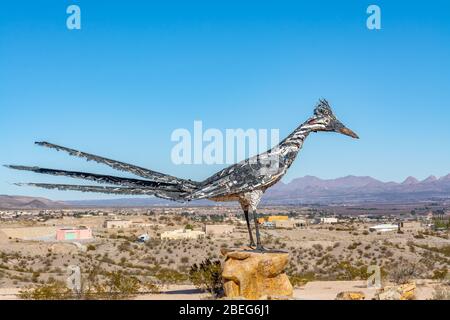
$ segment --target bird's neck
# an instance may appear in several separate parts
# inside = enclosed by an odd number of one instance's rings
[[[302,147],[305,140],[308,136],[310,132],[319,129],[308,123],[312,119],[309,119],[301,125],[296,129],[282,141],[268,152],[273,155],[276,155],[278,162],[276,163],[282,163],[280,169],[281,169],[278,173],[278,177],[277,182],[285,174],[287,170],[292,164],[296,157],[298,153]]]
[[[284,149],[292,149],[292,151],[296,151],[298,152],[302,147],[305,140],[311,132],[317,129],[315,125],[308,124],[311,119],[308,119],[307,121],[302,124],[297,128],[289,135],[279,144],[279,148]]]

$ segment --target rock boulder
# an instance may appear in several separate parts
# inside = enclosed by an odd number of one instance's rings
[[[288,298],[293,296],[293,288],[287,276],[284,272],[284,268],[288,262],[289,254],[284,252],[257,252],[246,250],[223,250],[222,253],[225,257],[223,268],[222,276],[224,280],[224,290],[226,298],[242,297],[249,299],[260,299],[269,297],[273,298],[280,297]]]

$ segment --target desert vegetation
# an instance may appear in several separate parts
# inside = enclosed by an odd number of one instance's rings
[[[100,216],[91,219],[76,218],[78,223],[93,224],[95,239],[81,250],[72,244],[36,241],[4,237],[0,240],[0,287],[11,287],[22,288],[21,297],[29,299],[58,296],[73,298],[75,293],[66,291],[64,286],[70,265],[80,267],[84,281],[83,289],[77,298],[86,299],[113,297],[119,299],[132,297],[147,292],[159,292],[169,285],[192,285],[214,296],[220,296],[221,286],[220,271],[221,249],[248,245],[248,234],[244,225],[237,224],[234,234],[221,237],[208,236],[204,238],[184,240],[160,240],[162,227],[158,226],[112,230],[105,230],[98,221],[104,221]],[[448,278],[448,267],[450,263],[450,243],[444,233],[405,227],[402,233],[393,232],[388,235],[367,231],[367,224],[346,222],[332,226],[316,225],[294,230],[277,230],[261,228],[264,245],[268,248],[290,252],[290,260],[285,270],[294,286],[302,286],[311,281],[350,280],[365,280],[369,277],[368,266],[379,266],[383,282],[404,283],[412,279],[430,279],[442,281]],[[191,219],[187,214],[180,216],[175,215],[147,216],[140,219],[153,223],[163,223],[173,229],[178,228],[201,229],[205,219]],[[144,232],[149,233],[150,240],[139,244],[135,239]],[[436,296],[443,296],[448,286],[442,285]]]

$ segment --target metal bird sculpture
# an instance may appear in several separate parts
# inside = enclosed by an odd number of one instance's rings
[[[147,195],[182,202],[201,199],[207,199],[215,201],[238,201],[243,209],[247,225],[250,241],[250,247],[255,247],[249,217],[249,211],[253,213],[256,235],[256,251],[265,251],[261,244],[257,213],[257,207],[264,192],[282,178],[295,159],[305,140],[311,132],[323,131],[328,132],[337,132],[355,138],[359,138],[354,132],[344,126],[334,115],[329,104],[325,99],[321,99],[316,106],[312,117],[303,123],[276,146],[265,152],[254,156],[223,169],[205,180],[200,182],[179,178],[140,167],[71,149],[46,142],[35,142],[38,145],[66,152],[71,155],[107,165],[117,170],[128,172],[141,177],[145,179],[136,179],[82,172],[13,165],[5,166],[13,169],[30,171],[38,173],[84,179],[110,185],[111,186],[32,183],[17,184],[52,189],[127,195]]]

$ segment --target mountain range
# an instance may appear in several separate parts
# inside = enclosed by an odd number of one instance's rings
[[[68,207],[69,205],[63,202],[57,201],[53,201],[46,198],[39,197],[19,196],[4,195],[0,195],[0,208],[3,209],[44,209],[59,208]]]
[[[293,204],[298,203],[309,204],[313,203],[322,204],[337,204],[367,202],[394,202],[398,203],[431,200],[450,199],[450,174],[439,178],[430,176],[421,181],[413,177],[408,177],[402,182],[383,182],[369,176],[348,176],[335,179],[321,179],[314,176],[306,176],[295,179],[288,183],[280,182],[265,192],[262,202],[266,204]],[[129,198],[105,200],[52,201],[48,199],[33,197],[0,195],[0,209],[43,209],[77,207],[142,207],[160,205],[182,206],[185,205],[156,198]],[[209,205],[211,201],[204,200],[193,202],[194,205]]]
[[[336,203],[351,202],[374,201],[384,202],[389,201],[399,202],[406,201],[415,201],[430,200],[442,198],[450,198],[450,174],[439,178],[434,176],[430,176],[425,179],[420,181],[413,177],[408,177],[402,183],[392,182],[383,182],[369,176],[354,176],[350,175],[345,177],[334,179],[322,179],[312,176],[307,176],[295,179],[288,183],[280,182],[266,192],[263,199],[268,202],[288,202],[290,201],[308,203]]]

